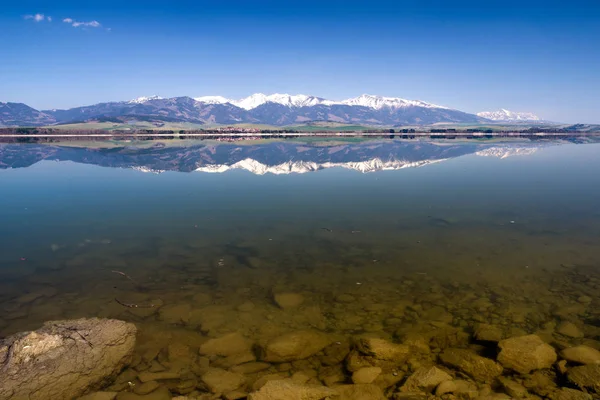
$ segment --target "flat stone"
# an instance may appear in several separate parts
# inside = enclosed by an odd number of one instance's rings
[[[233,391],[225,394],[224,393],[224,398],[227,400],[236,400],[245,399],[248,395],[248,393],[241,391]]]
[[[304,359],[309,357],[317,353],[333,342],[332,338],[323,333],[315,331],[295,331],[280,336],[268,342],[264,349],[263,360],[269,362],[286,362]]]
[[[586,304],[590,303],[592,300],[592,298],[588,296],[582,295],[577,300],[579,303]]]
[[[211,356],[215,355],[224,356],[229,356],[241,353],[245,353],[251,351],[252,343],[239,332],[227,334],[218,338],[210,339],[201,345],[199,349],[200,354]]]
[[[202,376],[202,380],[213,393],[225,393],[234,391],[244,384],[246,379],[244,375],[216,368],[211,368]]]
[[[101,392],[95,392],[78,398],[77,400],[114,400],[119,392],[117,392],[99,391]]]
[[[567,373],[568,380],[582,390],[587,390],[600,395],[600,364],[592,364],[570,368]]]
[[[366,367],[360,369],[356,371],[352,374],[352,379],[353,383],[358,384],[368,384],[373,383],[382,372],[382,369],[379,367]]]
[[[511,369],[522,374],[527,374],[533,370],[550,368],[557,359],[556,352],[553,347],[544,342],[538,335],[527,335],[506,339],[501,341],[497,344],[501,350],[497,359],[505,368]]]
[[[143,383],[154,381],[174,379],[179,379],[181,374],[174,372],[151,372],[145,371],[138,374],[138,379]]]
[[[567,388],[562,388],[553,395],[552,400],[593,400],[593,397],[589,394],[578,390]]]
[[[348,385],[336,386],[335,388],[339,393],[339,398],[334,399],[339,400],[387,400],[382,390],[378,385],[372,384],[356,384],[354,385]]]
[[[567,321],[563,321],[557,326],[556,331],[558,333],[565,336],[573,338],[578,338],[585,337],[583,333],[576,325],[572,323]]]
[[[478,393],[478,389],[476,385],[470,382],[463,380],[454,380],[452,381],[445,381],[440,383],[436,389],[435,394],[438,397],[448,393],[459,394],[466,394],[467,398],[471,398],[476,397]]]
[[[452,381],[452,376],[437,367],[423,367],[416,370],[406,381],[400,389],[403,392],[425,391],[431,393],[441,383],[445,381]]]
[[[383,339],[377,338],[361,338],[357,343],[357,347],[360,352],[366,355],[372,356],[381,360],[390,360],[397,361],[406,359],[410,353],[410,347],[406,345],[393,343]]]
[[[248,400],[322,400],[337,395],[338,391],[324,386],[300,384],[295,383],[289,379],[284,379],[280,380],[269,380],[259,391],[249,394]]]
[[[477,381],[489,383],[493,381],[498,376],[502,374],[503,370],[501,365],[490,359],[482,357],[469,350],[463,349],[450,348],[445,350],[440,356],[441,361],[446,365],[456,368],[470,376]]]
[[[156,381],[148,381],[135,386],[134,389],[134,393],[142,395],[144,395],[152,392],[160,387],[159,383]]]
[[[244,374],[250,374],[258,372],[263,371],[270,368],[272,364],[261,362],[248,362],[248,363],[237,365],[231,368],[231,371],[234,372]]]
[[[148,394],[144,395],[139,395],[134,393],[126,392],[121,392],[117,394],[116,400],[171,400],[172,396],[167,388],[162,386],[156,390]]]
[[[493,342],[497,343],[503,339],[503,331],[499,327],[487,324],[480,324],[477,328],[474,335],[477,340]]]
[[[299,306],[304,302],[304,298],[301,294],[297,293],[293,293],[287,292],[289,293],[278,293],[274,295],[274,299],[277,304],[280,308],[285,309],[295,308]]]
[[[585,365],[590,364],[600,364],[600,351],[585,345],[576,346],[564,349],[560,352],[560,356],[567,361]]]
[[[505,377],[499,377],[498,380],[507,394],[514,398],[525,398],[528,396],[528,392],[526,388],[522,385],[516,382]]]

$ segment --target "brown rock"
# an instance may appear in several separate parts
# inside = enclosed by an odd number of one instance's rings
[[[591,364],[587,365],[570,368],[567,373],[567,377],[569,381],[581,389],[590,391],[593,393],[600,394],[600,364]]]
[[[481,341],[498,342],[503,339],[503,331],[499,327],[487,324],[480,324],[477,328],[475,332],[475,338]]]
[[[202,376],[202,380],[213,393],[225,393],[234,391],[244,384],[246,379],[244,375],[216,368],[211,368]]]
[[[557,359],[556,352],[553,347],[547,344],[536,335],[527,335],[503,340],[499,342],[498,346],[501,350],[498,356],[498,361],[505,367],[513,370],[522,374],[527,374],[533,370],[550,368]]]
[[[279,293],[274,295],[274,299],[278,306],[283,309],[297,308],[299,306],[304,302],[304,298],[301,294],[295,293]]]
[[[163,380],[178,379],[180,378],[180,374],[175,372],[151,372],[145,371],[138,374],[138,378],[142,383],[146,383],[146,382]]]
[[[202,344],[199,350],[200,354],[211,356],[215,355],[224,356],[229,356],[241,353],[246,353],[251,351],[252,343],[239,332],[231,333],[217,338],[211,339]]]
[[[590,364],[600,364],[600,351],[585,345],[581,345],[579,346],[572,347],[564,349],[560,352],[560,356],[567,361],[585,365]]]
[[[519,399],[520,398],[525,398],[528,396],[528,392],[526,388],[520,384],[508,378],[504,377],[499,377],[498,381],[499,381],[503,388],[505,392],[513,398]]]
[[[337,400],[385,400],[386,398],[381,388],[376,385],[372,384],[356,384],[354,385],[348,385],[336,386],[335,388],[339,393],[339,398],[335,398]]]
[[[473,398],[477,396],[478,392],[477,386],[470,382],[463,380],[455,380],[451,381],[445,381],[440,383],[436,389],[435,395],[439,397],[445,394],[451,393],[456,394],[463,394],[467,396],[464,398]]]
[[[144,395],[150,393],[155,390],[159,388],[160,386],[157,381],[147,381],[149,382],[142,383],[138,385],[135,385],[134,390],[135,393],[140,395]]]
[[[231,368],[231,371],[234,372],[244,374],[249,374],[258,372],[263,371],[270,368],[272,364],[261,362],[248,362],[248,363],[237,365]]]
[[[401,361],[406,359],[410,352],[410,347],[402,344],[396,344],[380,338],[361,338],[357,343],[357,347],[360,352],[366,355],[374,357],[381,360],[386,360]]]
[[[115,378],[125,366],[131,362],[135,343],[136,330],[135,325],[121,321],[94,318],[68,321],[54,321],[46,323],[42,328],[34,332],[21,333],[6,338],[0,341],[0,363],[2,370],[0,374],[0,399],[15,399],[26,398],[30,400],[59,400],[76,398],[87,392],[100,389]]]
[[[382,369],[379,367],[367,367],[359,369],[352,374],[352,381],[356,384],[368,384],[373,383],[382,372]]]
[[[556,329],[556,332],[562,335],[573,338],[579,338],[584,337],[583,333],[576,325],[572,323],[567,321],[564,321],[560,323]]]
[[[126,392],[121,392],[117,395],[116,400],[171,400],[172,396],[167,388],[163,386],[152,392],[148,394],[144,395],[139,395],[134,393]]]
[[[327,346],[333,341],[328,335],[315,331],[297,331],[282,335],[268,342],[264,349],[263,360],[269,362],[285,362],[299,360],[307,358],[317,353]]]
[[[406,381],[400,389],[403,392],[411,392],[418,391],[433,392],[436,387],[441,383],[445,381],[452,381],[452,376],[437,367],[422,367],[415,371]]]
[[[563,388],[559,391],[555,392],[551,398],[553,400],[593,400],[591,395],[578,390],[567,388]]]
[[[112,392],[102,391],[100,392],[95,392],[78,398],[77,400],[114,400],[119,392]]]
[[[282,380],[272,380],[267,382],[259,391],[249,394],[248,400],[323,400],[338,394],[337,390],[323,386],[300,384],[295,383],[289,379],[284,379]]]
[[[446,365],[456,368],[470,376],[477,381],[484,382],[491,382],[498,376],[502,374],[503,369],[501,365],[492,360],[480,356],[470,350],[449,348],[445,350],[440,356],[441,361]]]

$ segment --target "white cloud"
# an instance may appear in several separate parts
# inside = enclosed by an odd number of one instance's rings
[[[38,13],[31,15],[26,15],[25,14],[24,19],[32,19],[36,22],[40,22],[46,20],[49,22],[53,21],[52,20],[52,17],[48,16],[47,18],[44,14]]]
[[[97,28],[102,26],[98,21],[94,20],[85,22],[86,21],[77,21],[71,18],[65,18],[64,17],[63,22],[70,24],[74,27],[88,27]]]

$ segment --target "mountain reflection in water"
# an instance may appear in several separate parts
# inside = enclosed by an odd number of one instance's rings
[[[417,167],[469,154],[488,155],[499,157],[533,153],[543,145],[526,143],[501,145],[464,143],[458,144],[423,142],[412,143],[395,140],[385,140],[350,144],[318,145],[279,142],[264,144],[243,144],[193,145],[182,147],[160,144],[149,147],[128,146],[106,149],[95,149],[41,145],[0,145],[0,168],[11,168],[26,167],[42,160],[71,161],[102,166],[136,169],[151,172],[178,171],[224,172],[231,169],[244,169],[256,174],[274,173],[278,174],[310,172],[333,167],[341,167],[366,172]]]

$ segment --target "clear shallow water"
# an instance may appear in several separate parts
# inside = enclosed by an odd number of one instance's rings
[[[213,337],[236,330],[259,343],[286,331],[311,328],[347,335],[374,333],[387,337],[436,330],[441,324],[472,332],[480,322],[497,324],[507,333],[538,333],[549,339],[600,345],[600,173],[600,145],[548,144],[428,144],[391,141],[323,146],[289,143],[281,144],[135,148],[101,150],[52,148],[44,146],[3,146],[0,165],[14,166],[0,171],[0,303],[0,336],[38,327],[45,320],[98,316],[136,321],[141,331],[140,346],[163,345],[161,340],[181,337],[182,329]],[[274,300],[275,293],[300,293],[305,301],[294,309],[281,309]],[[555,327],[564,320],[573,321],[585,335],[578,339],[556,336]],[[130,309],[118,303],[161,304],[161,308]],[[352,296],[352,301],[339,301],[341,295]],[[578,302],[583,295],[592,301]],[[126,273],[133,281],[114,271]]]

